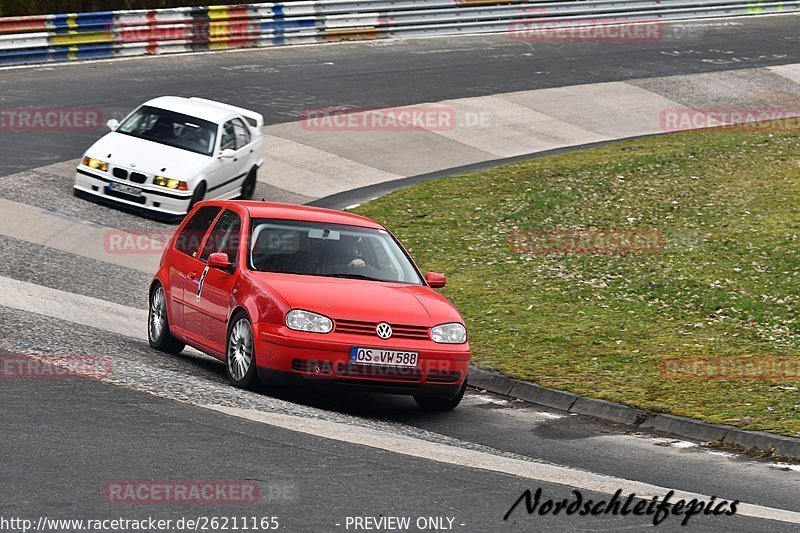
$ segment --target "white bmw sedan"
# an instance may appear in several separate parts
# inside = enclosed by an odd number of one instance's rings
[[[195,203],[205,199],[251,198],[255,189],[258,169],[264,162],[261,158],[263,115],[226,104],[198,98],[160,97],[147,102],[128,115],[121,123],[111,119],[107,124],[112,131],[99,140],[87,150],[76,171],[74,190],[76,196],[91,200],[97,200],[140,210],[161,218],[180,218],[191,210]]]

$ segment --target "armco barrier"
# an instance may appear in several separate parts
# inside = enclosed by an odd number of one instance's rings
[[[681,20],[696,18],[800,12],[800,1],[784,2],[656,0],[491,1],[487,0],[324,0],[129,11],[116,11],[0,18],[0,65],[13,65],[59,61],[230,49],[410,36],[509,32],[526,24],[553,21],[597,25],[603,22]]]

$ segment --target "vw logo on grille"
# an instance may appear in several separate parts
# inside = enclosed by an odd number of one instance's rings
[[[382,322],[377,325],[376,330],[377,335],[382,339],[389,339],[392,335],[392,328],[388,323]]]

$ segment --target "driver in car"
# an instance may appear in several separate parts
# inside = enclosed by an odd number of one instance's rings
[[[342,236],[342,241],[330,243],[327,256],[325,258],[325,269],[327,273],[336,274],[344,274],[357,269],[363,270],[368,266],[363,256],[363,252],[359,244],[359,238],[347,237]]]

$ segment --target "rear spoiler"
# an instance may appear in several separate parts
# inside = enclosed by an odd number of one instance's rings
[[[223,108],[229,111],[236,112],[244,117],[252,128],[259,130],[264,126],[264,119],[262,115],[253,111],[215,101],[195,97],[190,98],[190,100],[201,102]]]

